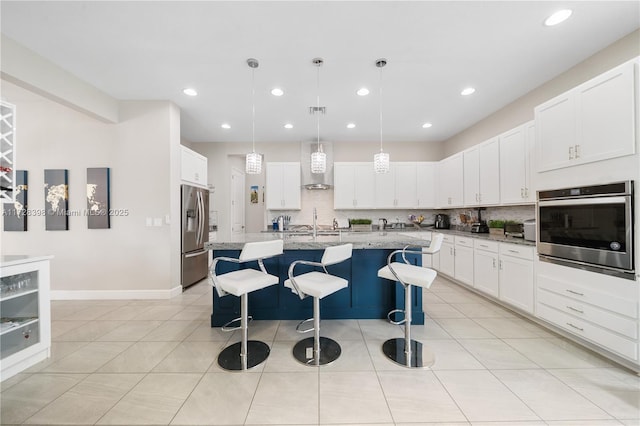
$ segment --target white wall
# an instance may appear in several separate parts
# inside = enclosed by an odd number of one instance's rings
[[[612,68],[640,55],[640,30],[637,30],[614,43],[553,79],[535,89],[481,121],[445,141],[443,145],[443,158],[456,153],[504,132],[526,122],[534,119],[534,107]]]
[[[228,202],[230,198],[230,170],[232,162],[239,157],[243,158],[251,149],[251,143],[216,143],[190,143],[191,148],[208,158],[208,183],[215,186],[215,193],[212,198],[218,213],[218,237],[224,237],[230,233],[230,206]],[[318,207],[319,223],[330,226],[335,216],[345,227],[347,218],[371,216],[365,212],[334,211],[333,206],[333,190],[323,191],[302,190],[302,210],[291,212],[265,212],[261,197],[258,205],[250,205],[247,197],[246,202],[247,232],[254,232],[265,229],[273,217],[282,214],[291,214],[293,223],[310,224],[313,207]],[[385,151],[389,152],[391,161],[435,161],[442,158],[442,146],[438,143],[412,143],[390,142],[384,144]],[[379,151],[379,142],[343,144],[333,141],[333,160],[337,162],[356,161],[366,162],[373,161],[373,155]],[[301,143],[257,143],[256,151],[263,154],[265,162],[299,162],[301,158]],[[264,186],[264,169],[261,175],[254,177],[247,177],[245,185],[247,195],[251,185]],[[391,220],[397,215],[404,219],[406,212],[385,212]],[[380,213],[376,212],[373,216],[377,218]],[[245,164],[240,164],[242,170]]]
[[[108,124],[1,79],[2,98],[17,106],[18,169],[28,170],[28,206],[29,210],[44,209],[44,169],[69,169],[69,210],[82,210],[86,208],[86,167],[111,167],[111,208],[129,210],[129,216],[111,218],[111,229],[88,230],[86,216],[70,216],[68,231],[45,231],[44,217],[28,217],[28,232],[2,232],[1,254],[50,254],[54,256],[51,267],[53,293],[63,297],[166,297],[180,284],[179,263],[179,110],[168,102],[122,102],[119,106],[120,124]],[[160,227],[145,227],[145,218],[150,217],[164,218],[170,216],[171,225],[164,224]]]

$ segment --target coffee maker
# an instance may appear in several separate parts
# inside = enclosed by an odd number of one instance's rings
[[[449,216],[445,214],[436,214],[435,217],[434,228],[437,229],[449,229],[450,227],[450,223]]]
[[[485,209],[483,208],[478,208],[478,221],[472,224],[471,228],[471,232],[474,233],[488,233],[489,229],[487,225],[485,220],[482,220],[481,215],[481,211]]]

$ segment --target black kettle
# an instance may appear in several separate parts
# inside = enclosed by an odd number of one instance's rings
[[[437,229],[449,229],[450,227],[450,223],[449,216],[445,214],[436,214],[435,217],[434,227]]]

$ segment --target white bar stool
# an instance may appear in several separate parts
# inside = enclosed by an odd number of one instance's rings
[[[222,331],[232,331],[240,329],[242,334],[241,341],[227,347],[219,354],[218,361],[221,368],[228,370],[245,370],[256,366],[263,362],[269,356],[270,348],[265,342],[248,340],[248,293],[279,283],[279,276],[268,274],[263,263],[264,259],[283,254],[283,240],[279,239],[270,241],[246,243],[243,247],[238,259],[226,257],[217,257],[213,259],[210,271],[212,283],[220,297],[230,294],[240,297],[241,303],[241,317],[230,321],[222,327]],[[243,264],[248,262],[257,261],[260,270],[249,268],[237,270],[220,275],[216,275],[216,265],[222,261]],[[228,327],[231,323],[240,321],[240,327]]]
[[[417,254],[433,254],[439,251],[443,240],[443,234],[433,233],[429,247],[418,250],[407,250],[412,246],[407,246],[403,249],[393,251],[388,257],[387,265],[378,271],[378,277],[394,281],[398,281],[403,285],[405,294],[405,309],[395,309],[389,312],[388,317],[390,322],[397,325],[404,324],[405,337],[390,339],[384,342],[382,349],[384,354],[391,360],[405,367],[412,368],[426,368],[432,366],[435,362],[435,357],[432,352],[422,345],[422,343],[411,339],[411,320],[412,314],[411,309],[412,303],[411,286],[429,288],[437,276],[437,272],[432,269],[410,264],[404,255],[408,253]],[[392,321],[391,315],[398,312],[404,312],[404,319],[400,321]],[[393,262],[393,256],[402,253],[403,262]]]
[[[309,296],[313,297],[313,318],[301,321],[295,329],[299,332],[304,333],[314,330],[314,336],[299,341],[293,348],[293,356],[300,362],[306,365],[315,366],[324,365],[335,361],[341,354],[340,345],[332,339],[320,336],[320,299],[336,292],[348,286],[348,280],[329,274],[326,268],[327,266],[337,264],[351,258],[353,245],[351,243],[326,248],[320,262],[314,262],[302,260],[294,261],[290,266],[288,272],[289,279],[284,282],[285,287],[289,288],[302,299]],[[308,265],[322,268],[324,272],[314,271],[294,276],[294,268],[298,265]],[[312,329],[301,330],[299,326],[311,320],[315,323]]]

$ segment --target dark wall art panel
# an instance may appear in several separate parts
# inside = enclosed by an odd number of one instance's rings
[[[16,180],[14,189],[15,193],[15,202],[12,203],[8,202],[3,203],[4,231],[27,231],[27,214],[28,208],[27,204],[28,182],[28,172],[25,170],[16,170]]]
[[[45,230],[68,230],[68,169],[46,169],[44,172],[45,219]]]
[[[87,168],[87,207],[88,229],[106,229],[110,228],[110,168]]]

